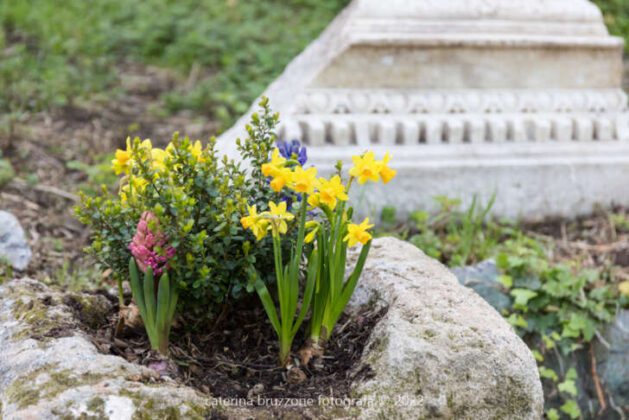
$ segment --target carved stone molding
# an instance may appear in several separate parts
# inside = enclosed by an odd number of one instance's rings
[[[281,138],[290,139],[298,139],[313,147],[357,145],[361,146],[382,145],[419,146],[433,144],[499,143],[554,142],[608,142],[629,140],[629,119],[626,114],[571,114],[564,114],[421,114],[383,114],[376,120],[364,115],[340,114],[293,116],[282,121],[279,133]]]
[[[398,170],[398,177],[379,192],[372,185],[356,209],[370,209],[372,214],[384,205],[394,205],[402,212],[426,207],[437,194],[469,199],[474,192],[486,197],[498,193],[494,213],[508,217],[558,215],[572,215],[590,211],[593,204],[629,204],[629,113],[626,94],[621,91],[623,40],[608,34],[600,10],[589,0],[354,0],[285,70],[264,92],[275,111],[280,112],[280,138],[304,140],[309,146],[310,163],[330,172],[338,159],[350,162],[351,156],[370,148],[382,155],[386,149],[395,156],[391,164]],[[256,108],[257,100],[244,117],[218,140],[221,151],[237,159],[236,138],[246,136],[245,127]]]
[[[297,115],[302,114],[459,114],[463,113],[488,114],[513,113],[598,113],[623,112],[627,110],[627,96],[621,89],[579,90],[444,90],[439,91],[421,90],[351,89],[306,89],[302,94],[298,95],[292,112]]]

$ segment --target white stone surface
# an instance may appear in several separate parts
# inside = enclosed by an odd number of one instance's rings
[[[617,187],[629,179],[621,164],[629,157],[625,143],[629,142],[629,117],[626,94],[621,90],[622,39],[609,36],[598,8],[585,0],[354,0],[304,52],[294,59],[264,94],[281,116],[280,138],[298,138],[310,145],[309,156],[313,165],[324,165],[331,154],[346,159],[369,148],[384,146],[396,156],[392,163],[404,180],[393,184],[394,190],[381,201],[368,194],[367,201],[396,205],[405,210],[431,205],[433,195],[459,196],[467,200],[474,193],[486,196],[499,186],[498,203],[493,213],[511,217],[525,216],[572,215],[590,211],[594,204],[629,204],[629,194]],[[219,148],[235,157],[234,138],[243,136],[249,113],[219,139]],[[401,183],[410,188],[396,189]]]

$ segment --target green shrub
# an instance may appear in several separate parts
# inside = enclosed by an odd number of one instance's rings
[[[202,319],[216,312],[219,305],[231,297],[238,298],[246,288],[253,289],[249,280],[255,266],[265,282],[273,278],[272,246],[270,240],[262,241],[253,246],[239,222],[248,204],[269,202],[272,192],[259,186],[267,181],[258,170],[250,174],[233,162],[218,157],[213,138],[204,149],[198,141],[194,143],[175,134],[170,144],[165,150],[153,148],[150,141],[136,139],[128,144],[127,150],[118,150],[113,163],[116,170],[123,174],[119,193],[113,196],[105,186],[100,196],[92,197],[82,194],[81,203],[75,210],[81,221],[91,227],[93,241],[89,250],[103,266],[111,268],[120,281],[129,279],[129,247],[141,216],[148,211],[156,217],[169,246],[176,250],[175,256],[168,256],[168,271],[179,289],[180,301],[186,314]],[[254,115],[247,140],[238,144],[242,154],[256,168],[266,161],[275,138],[273,131],[278,117],[270,113],[267,102],[262,101],[262,115]],[[164,249],[155,249],[156,257],[164,257]]]

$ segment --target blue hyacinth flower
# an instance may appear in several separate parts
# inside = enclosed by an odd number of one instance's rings
[[[277,146],[280,152],[280,155],[287,159],[294,159],[298,161],[302,167],[307,161],[307,151],[306,147],[301,145],[301,143],[297,140],[293,140],[289,142],[281,140],[277,142]]]

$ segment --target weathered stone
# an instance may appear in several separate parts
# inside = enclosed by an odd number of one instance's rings
[[[0,210],[0,260],[6,259],[12,267],[19,270],[24,270],[30,261],[32,253],[25,237],[24,232],[18,220],[10,213]]]
[[[451,269],[461,284],[472,289],[490,304],[495,309],[499,312],[511,308],[511,299],[504,291],[502,284],[498,281],[500,274],[494,260],[487,260],[473,266],[457,267]]]
[[[599,9],[587,0],[354,0],[313,43],[294,59],[264,93],[281,116],[280,138],[297,138],[309,144],[311,163],[330,173],[338,159],[350,163],[350,157],[371,148],[382,154],[386,148],[394,157],[391,164],[400,174],[383,190],[355,191],[365,209],[394,204],[402,213],[433,205],[432,196],[441,195],[461,197],[467,206],[475,193],[486,198],[498,192],[492,212],[501,216],[535,218],[550,215],[571,215],[590,212],[594,204],[629,204],[629,196],[625,193],[629,175],[629,119],[626,94],[621,89],[623,39],[609,36]],[[244,128],[256,106],[219,139],[219,148],[236,158],[235,138],[247,135]]]
[[[84,416],[115,419],[148,418],[203,418],[211,413],[203,397],[191,389],[167,383],[154,384],[156,373],[147,368],[129,363],[119,357],[100,354],[87,337],[78,330],[80,312],[85,308],[92,308],[91,316],[103,315],[109,310],[99,296],[73,295],[72,300],[83,302],[81,308],[72,303],[73,309],[62,302],[68,302],[68,296],[55,292],[35,280],[14,280],[0,287],[0,418],[6,420],[27,419],[77,418]],[[56,337],[58,331],[62,337]]]
[[[365,350],[358,370],[369,368],[374,376],[355,385],[356,396],[375,395],[389,403],[365,408],[362,413],[365,418],[438,418],[476,419],[497,418],[537,419],[542,416],[543,396],[535,360],[527,347],[498,313],[473,291],[461,286],[454,275],[441,264],[427,257],[413,245],[391,238],[375,241],[357,292],[352,301],[354,306],[371,300],[389,306],[386,315],[376,326]]]
[[[355,310],[360,303],[387,306],[387,312],[375,328],[356,369],[356,378],[352,393],[361,406],[347,407],[325,403],[286,412],[273,408],[240,408],[223,404],[209,396],[169,381],[161,381],[155,371],[115,356],[100,354],[87,336],[79,330],[79,319],[86,308],[90,308],[88,322],[94,322],[110,310],[102,296],[59,293],[33,280],[14,280],[0,287],[0,418],[7,420],[96,417],[114,419],[149,418],[204,418],[219,415],[229,418],[285,418],[396,418],[540,418],[542,406],[541,388],[534,360],[526,347],[496,312],[472,291],[460,286],[453,275],[439,263],[428,258],[414,246],[395,239],[387,238],[374,241],[373,249],[350,309]]]

